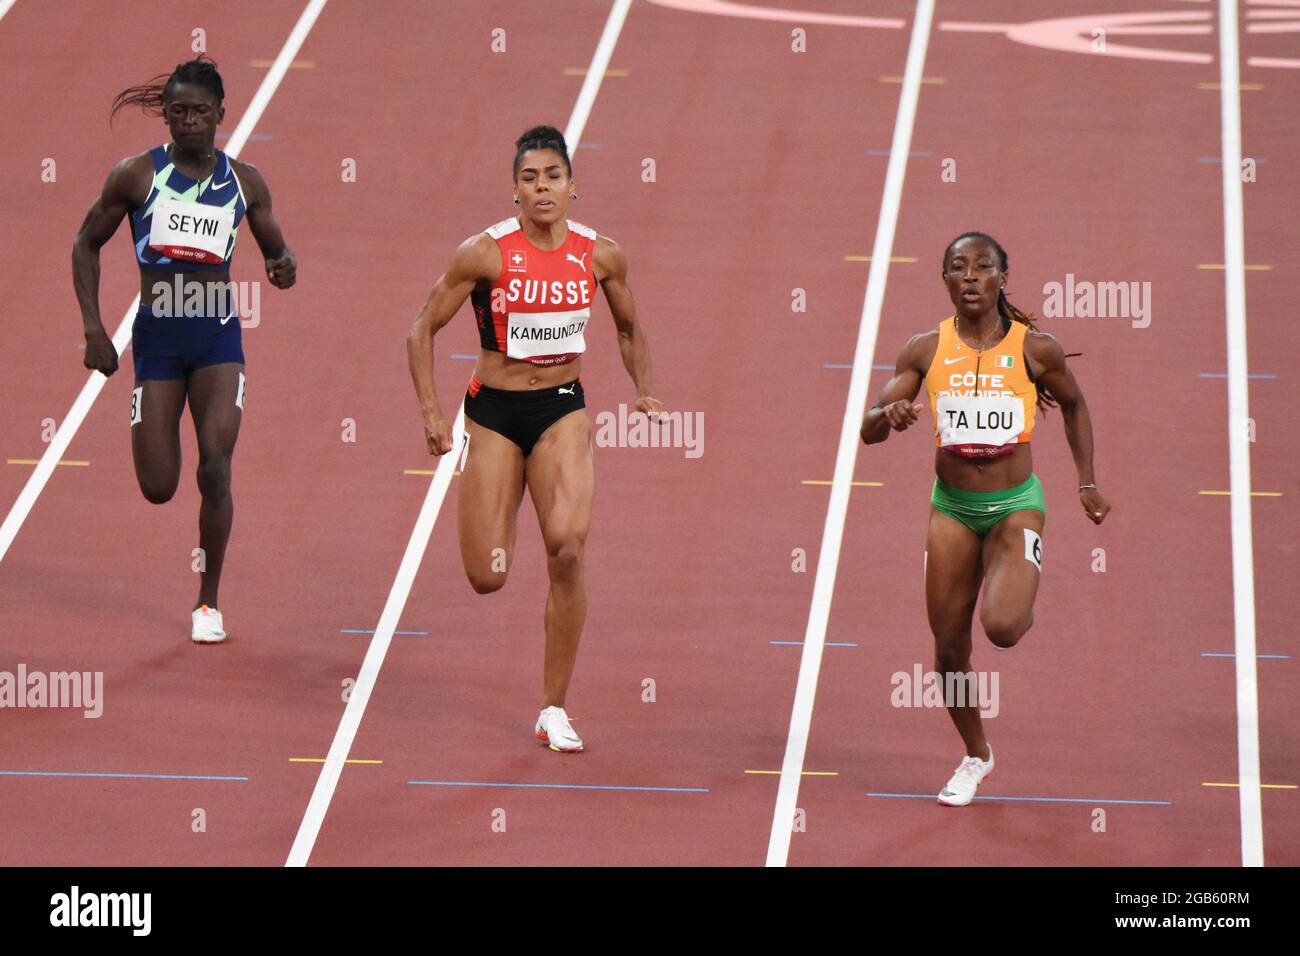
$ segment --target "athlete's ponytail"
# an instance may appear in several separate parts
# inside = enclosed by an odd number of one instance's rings
[[[572,167],[563,133],[554,127],[547,125],[540,125],[525,131],[516,142],[516,152],[513,164],[513,174],[517,177],[523,156],[527,151],[537,149],[550,149],[558,153],[563,159],[569,176],[572,177]]]
[[[215,62],[204,53],[197,58],[180,64],[169,74],[161,74],[144,84],[130,87],[118,94],[114,101],[110,115],[110,123],[120,109],[127,106],[139,106],[147,115],[163,116],[165,102],[172,96],[175,85],[181,83],[196,85],[208,89],[215,97],[219,107],[224,99],[224,86]]]
[[[1022,323],[1032,330],[1037,331],[1036,318],[1032,313],[1026,313],[1019,309],[1009,302],[1003,289],[999,289],[998,301],[997,303],[999,314],[1005,319]]]
[[[1019,309],[1008,300],[1004,291],[1000,288],[998,294],[997,305],[998,313],[1005,321],[1022,323],[1033,331],[1038,331],[1035,316]],[[967,239],[978,239],[987,242],[993,249],[999,264],[999,270],[1005,273],[1008,269],[1008,257],[1006,251],[993,237],[978,231],[969,231],[958,236],[948,245],[944,258],[944,266],[946,271],[947,255],[957,243]],[[1039,384],[1037,390],[1038,395],[1037,406],[1045,412],[1049,408],[1056,407],[1056,401],[1049,391]]]

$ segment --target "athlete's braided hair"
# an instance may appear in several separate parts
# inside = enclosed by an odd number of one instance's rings
[[[992,248],[998,261],[1000,271],[1006,272],[1008,268],[1008,256],[1003,247],[990,235],[977,231],[968,231],[956,237],[949,244],[944,253],[944,269],[946,273],[947,258],[953,247],[960,242],[967,239],[978,239],[987,242]],[[999,315],[1008,322],[1020,322],[1033,331],[1038,331],[1035,314],[1022,311],[1009,302],[1003,290],[999,288],[997,306]],[[1047,408],[1056,407],[1056,401],[1047,389],[1038,384],[1037,389],[1038,396],[1037,405],[1046,413]]]
[[[224,86],[215,62],[204,53],[197,58],[180,64],[169,74],[160,74],[144,84],[130,87],[118,94],[114,101],[110,116],[110,123],[121,108],[132,105],[140,106],[146,115],[163,116],[165,102],[170,98],[177,84],[184,83],[205,87],[214,95],[219,107],[224,99]]]
[[[516,152],[513,164],[513,175],[517,177],[524,152],[536,149],[550,149],[556,151],[563,159],[569,176],[572,177],[572,167],[563,133],[554,127],[547,125],[540,125],[525,131],[516,142]]]

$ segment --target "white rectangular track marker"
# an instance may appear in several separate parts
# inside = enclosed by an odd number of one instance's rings
[[[457,457],[455,453],[464,431],[464,406],[462,401],[453,426],[452,452],[441,456],[388,597],[326,758],[287,859],[286,866],[306,866],[327,812],[401,614],[407,600],[439,512],[449,487]],[[567,147],[571,156],[575,153],[630,7],[632,0],[615,0],[596,48],[564,134]]]
[[[865,406],[905,174],[933,16],[934,0],[918,0],[907,56],[859,330],[812,597],[766,859],[766,866],[786,865],[840,551],[858,445],[861,421]]]
[[[1258,703],[1250,452],[1248,429],[1249,416],[1243,200],[1241,173],[1241,126],[1237,0],[1219,0],[1221,82],[1222,174],[1224,211],[1224,244],[1230,472],[1230,514],[1233,588],[1239,799],[1242,866],[1264,866],[1259,758]]]
[[[11,544],[107,381],[102,373],[93,371],[49,443],[46,450],[0,527],[0,562],[4,559]],[[236,128],[224,150],[230,157],[236,158],[275,92],[327,0],[312,0],[304,10]],[[120,357],[131,337],[132,323],[141,299],[137,293],[112,337],[113,346]]]

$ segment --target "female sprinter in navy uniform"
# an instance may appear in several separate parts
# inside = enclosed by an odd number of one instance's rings
[[[945,688],[955,686],[946,675],[970,673],[972,613],[983,583],[981,622],[990,641],[999,648],[1012,648],[1029,629],[1040,574],[1045,513],[1042,485],[1033,472],[1030,444],[1036,406],[1059,404],[1078,475],[1080,500],[1087,517],[1099,525],[1111,508],[1094,483],[1091,419],[1085,401],[1055,337],[1034,330],[1032,317],[1013,307],[1006,299],[1007,255],[1000,245],[986,234],[974,232],[956,237],[944,255],[943,277],[957,313],[933,330],[914,336],[901,351],[894,374],[864,418],[860,437],[870,445],[914,424],[922,406],[912,402],[924,382],[935,419],[936,473],[927,541],[926,603],[936,651],[936,670],[945,676]],[[944,805],[963,806],[972,802],[979,782],[993,770],[993,755],[984,735],[977,701],[945,701],[966,747],[967,755],[937,799]]]
[[[407,343],[410,368],[423,417],[428,450],[435,457],[452,451],[452,422],[444,416],[433,385],[433,338],[471,296],[482,347],[465,399],[465,433],[459,495],[459,538],[464,569],[476,593],[498,591],[505,583],[514,548],[517,514],[525,486],[530,492],[546,548],[549,587],[545,616],[546,638],[542,710],[534,729],[536,738],[556,751],[575,752],[584,749],[563,708],[586,614],[583,553],[590,522],[594,484],[590,431],[579,373],[585,330],[597,282],[603,289],[616,325],[623,362],[637,389],[636,409],[657,419],[663,405],[651,395],[650,354],[626,280],[627,260],[615,242],[566,217],[570,201],[577,198],[564,135],[551,126],[530,129],[517,140],[513,167],[514,193],[520,214],[464,241],[413,323]]]
[[[229,270],[238,228],[245,217],[263,254],[269,281],[282,290],[295,284],[296,263],[273,216],[269,190],[259,171],[214,148],[216,130],[224,116],[222,82],[213,62],[203,57],[180,65],[172,73],[118,94],[112,112],[131,104],[164,118],[173,141],[117,163],[82,225],[73,248],[73,279],[82,314],[86,343],[85,366],[112,376],[119,359],[99,316],[99,252],[128,214],[140,273],[140,307],[132,329],[136,385],[131,410],[132,449],[137,478],[145,499],[158,505],[170,500],[178,485],[181,462],[179,422],[188,398],[199,444],[198,484],[202,498],[199,520],[203,561],[198,598],[192,613],[191,640],[200,643],[222,642],[226,636],[218,603],[218,587],[232,521],[231,460],[242,416],[245,379],[240,325]]]

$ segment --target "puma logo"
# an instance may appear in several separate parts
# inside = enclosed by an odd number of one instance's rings
[[[558,392],[562,394],[566,394],[575,395],[576,385],[572,385],[567,388],[561,387],[558,388]]]
[[[573,256],[572,254],[566,254],[566,260],[571,261],[579,265],[585,273],[585,257],[588,253],[584,252],[581,258]]]

